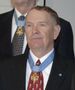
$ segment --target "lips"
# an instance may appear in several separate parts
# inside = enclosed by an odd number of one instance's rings
[[[41,39],[43,37],[39,35],[34,35],[30,38],[33,39]]]

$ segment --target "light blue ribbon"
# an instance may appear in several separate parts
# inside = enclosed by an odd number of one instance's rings
[[[54,57],[54,50],[47,58],[45,61],[38,66],[34,65],[33,59],[32,58],[30,54],[29,55],[28,61],[30,65],[32,71],[35,72],[41,72],[53,61]]]
[[[18,20],[18,18],[16,12],[14,10],[14,14],[16,25],[19,26],[25,26],[25,20]]]

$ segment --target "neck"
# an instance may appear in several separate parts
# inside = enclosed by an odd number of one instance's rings
[[[38,50],[31,50],[34,54],[36,56],[39,58],[43,57],[45,55],[51,51],[52,49],[52,48],[48,50],[40,50],[42,49]]]
[[[17,7],[17,9],[20,13],[24,14],[28,13],[31,8],[32,7]]]

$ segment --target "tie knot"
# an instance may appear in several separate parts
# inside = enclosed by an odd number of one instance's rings
[[[38,67],[41,63],[40,60],[37,60],[36,64]]]
[[[18,20],[22,20],[21,21],[25,20],[25,15],[24,17],[23,15],[19,17]]]

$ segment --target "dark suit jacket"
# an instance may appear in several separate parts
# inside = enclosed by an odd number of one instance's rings
[[[6,13],[0,15],[0,31],[1,29],[0,34],[0,42],[1,40],[0,49],[0,56],[2,57],[6,57],[4,58],[13,56],[12,51],[11,35],[12,23],[12,19],[14,11],[13,9],[12,11],[10,11]],[[28,49],[28,46],[27,47]]]
[[[55,47],[60,54],[62,56],[66,57],[68,59],[69,58],[70,59],[74,58],[74,53],[73,49],[74,51],[73,42],[73,33],[71,25],[69,22],[61,18],[59,19],[60,21],[61,30],[58,37],[55,41]]]
[[[75,72],[72,77],[72,81],[71,90],[75,90]]]
[[[75,90],[75,63],[74,61],[74,66],[72,78],[71,86],[71,90]]]
[[[25,90],[25,86],[26,82],[25,83],[26,77],[25,79],[26,75],[25,77],[26,73],[26,66],[27,58],[27,54],[25,55],[26,54],[14,57],[8,59],[10,60],[4,60],[6,61],[2,60],[0,63],[0,90]],[[67,60],[63,58],[62,60],[59,56],[58,58],[59,55],[55,55],[55,56],[51,72],[49,78],[47,85],[45,90],[71,90],[71,83],[72,69],[73,63],[72,61],[74,60]]]
[[[13,56],[12,55],[12,51],[11,36],[11,32],[12,22],[12,18],[14,10],[13,10],[11,11],[10,11],[6,13],[0,15],[0,43],[1,41],[0,46],[0,56],[7,57]],[[70,23],[60,18],[61,31],[59,36],[57,40],[55,42],[55,46],[60,54],[62,56],[66,56],[68,58],[73,58],[74,55],[73,50],[73,36],[72,29]]]

